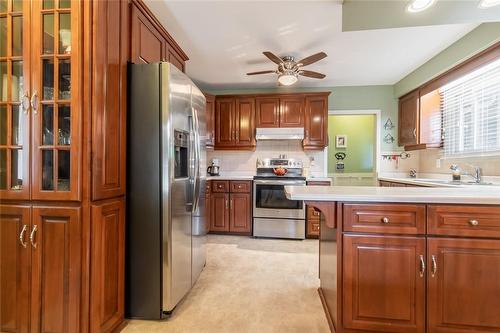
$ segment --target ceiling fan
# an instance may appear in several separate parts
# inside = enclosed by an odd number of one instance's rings
[[[297,62],[293,56],[285,56],[281,58],[271,52],[267,51],[262,53],[272,61],[278,65],[278,70],[270,70],[247,73],[247,75],[254,75],[274,73],[278,75],[278,80],[280,84],[288,86],[297,82],[299,75],[317,79],[322,79],[326,77],[326,75],[316,72],[302,69],[303,66],[310,65],[328,56],[325,52],[320,52],[305,58]]]

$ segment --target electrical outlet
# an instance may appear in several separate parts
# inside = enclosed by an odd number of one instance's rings
[[[436,159],[436,168],[441,168],[441,159]]]

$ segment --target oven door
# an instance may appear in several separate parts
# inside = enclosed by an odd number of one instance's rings
[[[305,219],[305,209],[304,202],[300,200],[290,200],[286,198],[284,187],[288,185],[291,186],[305,186],[307,182],[299,180],[254,180],[253,203],[253,216],[263,218],[274,218],[297,219]]]

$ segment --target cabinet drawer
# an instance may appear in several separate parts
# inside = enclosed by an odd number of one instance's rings
[[[229,181],[217,180],[212,180],[212,192],[220,193],[229,192]]]
[[[307,206],[307,219],[320,219],[321,215],[321,212],[313,207],[309,206]]]
[[[430,205],[428,208],[428,234],[459,236],[500,238],[500,207],[486,206],[466,206],[444,205]]]
[[[421,234],[425,233],[425,205],[407,204],[344,204],[343,213],[344,231],[397,234]]]
[[[230,184],[231,192],[242,193],[250,193],[251,187],[251,181],[231,181]]]

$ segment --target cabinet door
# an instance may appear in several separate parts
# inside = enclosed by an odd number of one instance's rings
[[[30,83],[30,53],[29,36],[31,24],[30,15],[31,2],[6,0],[0,2],[0,197],[7,199],[29,199],[29,163],[30,159],[29,152],[30,148],[29,135],[30,122],[29,113]]]
[[[211,193],[211,202],[210,207],[211,211],[210,226],[210,231],[215,232],[229,232],[229,194],[225,193]]]
[[[235,130],[234,126],[235,122],[235,111],[236,103],[234,98],[217,98],[216,101],[215,124],[215,135],[216,133],[215,147],[216,149],[220,147],[223,148],[231,147],[235,145]]]
[[[93,98],[92,111],[92,199],[97,200],[115,197],[125,194],[126,138],[127,76],[126,70],[128,58],[128,15],[129,9],[127,0],[113,1],[96,1],[93,6],[94,15],[93,38],[94,45],[92,94]]]
[[[251,210],[252,206],[251,201],[251,197],[249,193],[232,193],[230,196],[230,224],[229,231],[237,233],[251,233]]]
[[[214,146],[215,132],[214,128],[215,114],[215,99],[213,95],[205,94],[206,102],[206,131],[207,135],[206,142],[206,147],[209,148],[213,148]]]
[[[30,236],[30,245],[32,253],[31,300],[31,332],[64,332],[71,333],[80,331],[80,312],[81,296],[82,232],[80,208],[76,207],[69,208],[63,207],[33,207],[32,230]]]
[[[41,32],[32,36],[32,81],[33,85],[32,108],[32,139],[33,143],[32,154],[32,198],[39,200],[80,200],[80,169],[82,123],[81,119],[82,91],[82,53],[80,49],[82,38],[82,5],[76,1],[33,1],[32,5],[33,31]]]
[[[134,5],[132,5],[131,16],[131,61],[134,63],[150,63],[162,61],[167,59],[165,52],[166,41],[160,33],[143,13]]]
[[[398,115],[399,119],[398,124],[398,142],[399,146],[413,145],[418,143],[418,128],[419,106],[419,91],[415,91],[411,93],[404,96],[399,99],[399,111]]]
[[[278,97],[256,97],[256,128],[275,128],[279,127],[279,119],[280,101]]]
[[[280,127],[304,127],[304,98],[301,96],[297,97],[293,96],[294,97],[284,97],[280,98]]]
[[[165,49],[166,47],[165,56],[165,60],[169,62],[183,72],[185,71],[185,63],[181,56],[165,41]]]
[[[427,304],[428,333],[473,333],[500,332],[500,244],[498,240],[470,240],[462,239],[428,238],[428,263],[429,263]]]
[[[255,100],[252,98],[238,98],[236,101],[235,130],[236,145],[239,146],[249,147],[253,147],[256,145],[255,136]]]
[[[28,238],[30,230],[30,207],[26,206],[0,205],[0,306],[0,332],[24,333],[28,332],[29,318],[29,290],[30,248]]]
[[[345,328],[378,332],[421,333],[425,332],[425,239],[413,237],[388,237],[344,235],[343,256],[343,324]]]
[[[304,129],[305,129],[303,145],[304,149],[308,149],[312,150],[317,149],[322,149],[328,145],[328,96],[307,96],[305,99],[305,124]]]
[[[125,216],[124,199],[119,199],[99,205],[92,205],[91,215],[92,219],[91,252],[91,274],[90,303],[91,332],[111,332],[124,321],[124,294],[125,290],[124,286],[125,224]]]

